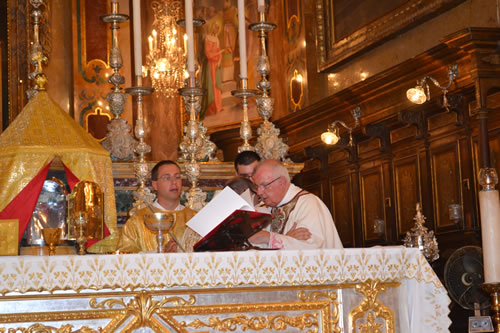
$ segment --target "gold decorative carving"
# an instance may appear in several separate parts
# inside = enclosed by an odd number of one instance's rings
[[[90,307],[94,309],[111,309],[117,305],[132,311],[133,313],[136,309],[151,308],[150,312],[162,307],[165,303],[171,303],[175,306],[192,305],[196,303],[196,298],[191,295],[188,300],[176,296],[167,298],[163,297],[161,301],[155,301],[150,294],[145,291],[141,291],[139,295],[136,295],[132,301],[126,304],[123,299],[109,299],[98,303],[95,297],[92,297],[89,303]]]
[[[367,280],[365,283],[356,284],[355,289],[364,295],[364,298],[360,305],[351,311],[349,315],[350,327],[353,327],[353,332],[368,333],[376,333],[381,332],[380,327],[384,326],[384,332],[389,333],[395,333],[395,320],[393,311],[378,300],[377,299],[378,294],[385,291],[389,287],[396,287],[400,285],[400,283],[382,283],[377,280]]]
[[[328,299],[330,304],[329,325],[330,327],[329,332],[335,333],[339,333],[342,331],[339,325],[340,318],[339,305],[338,297],[337,292],[324,292],[314,291],[307,294],[303,291],[298,292],[298,298],[304,302],[317,301],[324,298]]]
[[[376,323],[375,318],[372,312],[369,312],[368,314],[366,323],[359,326],[360,330],[358,331],[361,333],[382,333],[381,328],[384,325]]]
[[[319,325],[317,313],[305,313],[295,317],[281,314],[277,315],[257,316],[249,317],[239,314],[230,318],[220,319],[217,317],[210,317],[207,322],[197,319],[190,323],[186,324],[187,327],[191,327],[198,329],[206,327],[225,332],[225,331],[254,330],[287,330],[288,326],[297,328],[301,330],[310,329],[305,332],[318,332]]]
[[[73,333],[71,332],[80,333],[96,333],[100,331],[92,329],[86,326],[81,327],[80,329],[74,330],[72,325],[66,324],[58,328],[37,323],[37,324],[32,325],[27,328],[22,328],[20,327],[13,329],[0,328],[0,333],[6,333],[4,332],[13,333],[53,333],[51,332],[60,333]]]
[[[163,297],[161,301],[155,300],[149,292],[142,291],[127,303],[122,299],[109,299],[98,303],[95,297],[92,297],[89,303],[91,308],[96,309],[111,310],[116,306],[124,308],[126,312],[122,312],[120,316],[114,318],[113,323],[109,324],[116,328],[121,323],[131,316],[133,317],[124,330],[127,331],[141,327],[148,327],[155,328],[161,331],[163,327],[161,323],[153,317],[154,314],[158,314],[164,305],[171,302],[174,306],[194,305],[196,301],[195,297],[191,295],[187,300],[177,296],[166,298],[168,297]],[[167,320],[167,322],[171,322],[173,320]],[[162,318],[166,320],[171,318]]]

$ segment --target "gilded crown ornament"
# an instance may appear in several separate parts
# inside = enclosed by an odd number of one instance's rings
[[[424,226],[425,221],[426,217],[422,213],[420,203],[416,203],[416,210],[417,212],[414,218],[415,222],[415,226],[411,230],[406,233],[406,236],[403,241],[405,247],[414,248],[418,248],[422,252],[424,256],[429,262],[433,262],[439,258],[439,253],[438,244],[435,236],[433,231],[428,231],[428,228]]]

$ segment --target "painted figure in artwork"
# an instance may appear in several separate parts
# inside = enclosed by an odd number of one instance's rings
[[[222,82],[234,81],[236,85],[234,73],[234,53],[236,48],[236,44],[238,33],[238,27],[237,8],[232,4],[232,0],[224,0],[223,19],[224,45],[226,52],[223,53],[222,60]],[[233,86],[232,89],[236,89],[236,86]]]
[[[205,115],[207,116],[216,114],[222,110],[222,97],[221,86],[222,82],[221,71],[221,67],[222,55],[225,50],[220,48],[220,42],[218,36],[220,32],[220,23],[215,19],[209,27],[209,33],[205,36],[204,49],[207,62],[207,65],[204,69],[204,76],[203,80],[207,83],[207,109]]]

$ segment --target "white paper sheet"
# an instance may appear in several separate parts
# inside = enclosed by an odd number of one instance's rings
[[[215,197],[186,224],[203,238],[206,235],[236,210],[240,210],[255,211],[255,210],[252,206],[229,187],[226,187]]]

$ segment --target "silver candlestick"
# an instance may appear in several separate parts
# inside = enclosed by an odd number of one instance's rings
[[[257,91],[252,89],[248,89],[248,78],[241,78],[240,84],[242,88],[231,91],[231,94],[234,96],[242,99],[243,115],[243,119],[241,123],[240,131],[240,135],[244,142],[243,145],[238,147],[238,153],[245,151],[255,151],[255,148],[250,145],[249,141],[252,136],[252,129],[249,122],[248,117],[248,98],[253,97],[257,95]]]
[[[196,117],[196,104],[200,96],[203,96],[204,90],[195,86],[195,78],[189,78],[188,87],[179,89],[180,95],[184,97],[187,102],[186,104],[189,109],[189,113],[190,117],[185,132],[185,136],[182,141],[186,143],[184,147],[187,157],[186,163],[184,164],[187,177],[191,183],[191,187],[186,194],[187,206],[198,212],[205,204],[207,194],[198,187],[198,180],[200,176],[200,166],[197,157],[203,146],[203,140],[199,140],[200,127]]]
[[[111,23],[112,39],[112,46],[109,57],[109,65],[113,70],[113,74],[109,77],[108,82],[112,84],[111,92],[107,94],[107,100],[111,111],[115,117],[111,121],[107,127],[108,131],[105,139],[101,145],[110,152],[112,159],[123,160],[129,159],[133,156],[135,147],[137,143],[131,133],[131,127],[126,120],[120,117],[124,110],[127,97],[120,86],[125,83],[125,78],[118,72],[123,65],[121,53],[118,44],[118,37],[119,23],[123,23],[129,19],[128,15],[118,13],[118,3],[111,1],[112,13],[101,16],[101,20],[106,23]]]
[[[192,96],[189,92],[185,95],[182,95],[183,97],[186,113],[190,116],[191,109],[194,105],[195,112],[195,116],[197,123],[197,141],[200,146],[196,154],[195,159],[198,161],[203,161],[218,162],[219,160],[216,156],[217,146],[210,140],[210,136],[205,133],[207,133],[207,129],[199,119],[199,116],[201,108],[202,97],[204,93],[203,89],[201,95],[197,95],[198,91]],[[190,126],[184,126],[184,135],[179,145],[179,153],[178,162],[189,162],[191,159],[190,152],[191,140],[188,134],[190,130]],[[203,26],[206,22],[202,19],[193,19],[193,26],[196,28]],[[185,19],[176,21],[180,26],[185,27]],[[193,87],[199,87],[198,82],[195,80]],[[199,67],[195,62],[196,73]],[[188,81],[187,86],[191,85]],[[191,124],[191,129],[193,128]]]
[[[135,153],[138,155],[134,165],[136,177],[139,184],[138,188],[134,192],[134,196],[135,200],[133,204],[133,210],[128,214],[132,215],[136,211],[145,207],[144,201],[138,198],[144,198],[150,202],[154,201],[155,196],[146,185],[147,182],[150,176],[150,171],[145,159],[145,155],[151,151],[151,147],[144,142],[145,131],[143,109],[143,96],[151,95],[154,90],[152,87],[148,87],[142,86],[142,76],[136,76],[136,80],[137,86],[131,87],[126,89],[127,93],[132,96],[136,96],[137,108],[137,116],[135,130],[135,137],[139,140],[135,148]]]
[[[268,33],[276,28],[276,24],[266,21],[264,10],[259,13],[259,22],[255,23],[249,25],[249,29],[258,33],[260,48],[260,54],[257,65],[257,72],[262,77],[256,87],[262,91],[262,95],[256,98],[258,113],[264,121],[257,130],[258,137],[255,149],[260,156],[265,159],[273,159],[286,161],[285,157],[288,153],[288,147],[279,136],[280,130],[275,127],[273,123],[269,121],[273,111],[274,99],[270,97],[271,82],[267,79],[270,72],[270,64],[266,46]]]
[[[30,99],[36,95],[41,90],[45,90],[45,86],[47,82],[47,79],[45,75],[42,71],[42,64],[46,64],[48,60],[47,56],[44,55],[42,46],[40,42],[39,33],[39,29],[41,21],[42,13],[39,7],[43,4],[43,0],[30,0],[30,3],[33,7],[31,14],[33,21],[33,41],[30,47],[30,63],[34,66],[34,70],[28,74],[29,80],[33,81],[34,85],[26,91],[27,98]]]

